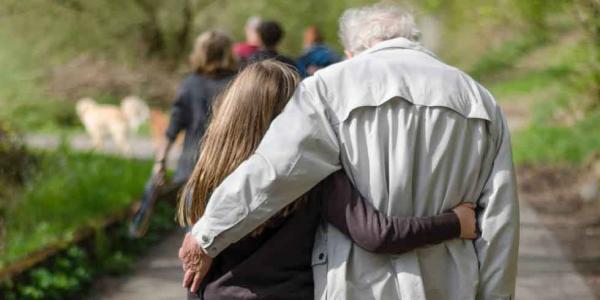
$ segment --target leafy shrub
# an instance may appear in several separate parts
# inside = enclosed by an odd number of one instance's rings
[[[78,245],[72,245],[46,262],[27,271],[14,279],[0,282],[0,293],[6,300],[71,299],[84,299],[94,278],[104,275],[124,274],[131,271],[135,257],[138,257],[153,244],[159,241],[164,232],[174,229],[176,225],[172,218],[175,212],[174,207],[164,202],[158,202],[147,235],[140,239],[132,240],[127,233],[127,223],[125,219],[119,222],[116,227],[102,228],[95,234],[95,238],[86,240]],[[171,222],[165,222],[168,218]]]

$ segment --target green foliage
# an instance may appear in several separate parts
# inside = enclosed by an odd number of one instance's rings
[[[480,79],[485,79],[486,76],[492,76],[502,71],[513,67],[517,60],[532,50],[543,45],[547,40],[547,38],[543,36],[527,36],[519,37],[517,40],[504,43],[498,48],[487,51],[472,68],[469,73],[475,78]]]
[[[101,220],[114,212],[125,209],[142,190],[146,177],[150,170],[150,163],[88,153],[73,153],[64,148],[55,152],[44,154],[39,174],[28,182],[22,194],[16,199],[14,207],[6,214],[10,216],[6,221],[6,247],[0,259],[0,265],[14,260],[53,241],[62,240],[69,240],[77,229]]]
[[[513,95],[521,95],[533,93],[556,85],[559,80],[563,80],[572,74],[573,71],[570,67],[562,65],[563,66],[552,66],[543,70],[535,70],[514,76],[491,84],[490,89],[497,98],[503,101],[510,101],[516,99],[515,97],[509,97]]]
[[[5,244],[4,237],[6,232],[5,227],[6,219],[14,206],[15,202],[12,196],[27,180],[36,170],[38,165],[38,159],[27,150],[17,133],[5,123],[0,122],[0,255],[5,248]]]
[[[531,116],[530,126],[513,134],[513,150],[516,164],[557,163],[565,163],[578,164],[583,162],[592,154],[600,150],[600,137],[597,133],[600,128],[600,110],[582,111],[587,96],[586,91],[579,85],[585,85],[585,79],[574,71],[567,68],[548,68],[547,70],[533,73],[520,84],[514,83],[504,85],[505,92],[521,93],[530,97],[543,97],[533,99],[533,109]],[[582,118],[571,125],[565,125],[565,118],[576,119],[573,114],[582,114]],[[558,112],[562,112],[562,117],[558,117]]]
[[[18,281],[7,281],[0,285],[0,290],[3,290],[6,299],[32,300],[43,299],[64,299],[75,294],[83,287],[91,282],[94,272],[89,256],[82,248],[75,246],[70,247],[60,255],[47,264],[33,269],[26,274],[22,280]]]
[[[174,229],[176,225],[172,218],[175,212],[175,208],[164,202],[158,202],[147,235],[141,239],[131,240],[127,234],[127,221],[123,220],[114,228],[101,228],[96,233],[92,247],[86,247],[75,245],[69,247],[43,264],[25,272],[15,280],[0,282],[0,291],[6,300],[68,299],[81,299],[85,297],[94,278],[105,275],[115,275],[124,274],[131,271],[135,258],[148,249],[152,244],[156,243],[165,232]],[[171,221],[165,223],[166,218]]]
[[[513,143],[514,159],[517,164],[528,163],[581,163],[590,155],[600,149],[600,136],[598,132],[600,121],[600,111],[595,111],[584,119],[578,122],[573,126],[566,126],[538,125],[535,123],[530,127],[513,135]]]
[[[4,184],[10,185],[14,184],[19,185],[23,184],[35,165],[36,161],[35,157],[28,152],[17,133],[5,123],[0,122],[0,159],[0,186]],[[0,196],[2,193],[0,190]]]
[[[47,95],[45,91],[44,83],[41,79],[45,68],[44,61],[34,55],[34,49],[22,40],[16,38],[7,32],[5,28],[0,27],[0,40],[9,41],[0,47],[0,87],[0,119],[8,121],[20,130],[51,131],[72,127],[79,124],[72,103],[57,100]]]
[[[516,164],[567,163],[577,164],[584,161],[589,155],[600,150],[600,137],[597,133],[600,128],[600,110],[585,110],[585,101],[589,98],[588,91],[591,79],[581,75],[580,70],[586,65],[587,47],[582,43],[565,40],[544,45],[541,50],[545,53],[544,61],[536,64],[532,69],[527,70],[511,68],[505,71],[511,76],[503,76],[489,86],[499,100],[508,105],[520,105],[524,107],[530,107],[530,126],[518,131],[513,134],[513,149]],[[571,125],[566,125],[570,120],[574,120],[576,114],[580,114],[580,120]],[[519,58],[515,61],[523,61]]]
[[[557,9],[557,5],[562,1],[529,0],[525,1],[513,0],[512,2],[515,6],[523,19],[531,25],[533,33],[543,34],[547,28],[547,24],[546,20],[548,15],[552,10]]]

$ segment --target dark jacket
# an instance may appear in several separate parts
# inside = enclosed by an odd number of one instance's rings
[[[203,281],[200,295],[189,295],[189,299],[219,300],[224,299],[276,299],[297,300],[314,299],[314,287],[311,260],[316,229],[322,217],[350,237],[357,245],[370,251],[390,253],[403,253],[425,245],[437,243],[460,236],[460,224],[456,215],[452,212],[432,217],[389,217],[373,208],[353,187],[343,171],[339,171],[325,180],[310,192],[306,203],[286,218],[279,216],[271,220],[268,227],[258,236],[249,236],[229,246],[214,259],[211,269]]]
[[[185,131],[185,137],[182,151],[175,174],[173,178],[173,182],[178,183],[186,181],[193,171],[199,150],[199,144],[207,126],[212,105],[214,99],[223,89],[226,85],[233,77],[234,72],[222,72],[214,76],[209,76],[197,74],[191,74],[186,77],[180,87],[176,98],[172,106],[170,121],[169,126],[166,132],[166,136],[170,141],[174,141],[180,131]]]
[[[263,60],[269,59],[273,59],[279,61],[288,65],[293,69],[297,71],[297,67],[295,61],[290,58],[279,53],[277,51],[265,49],[260,49],[252,54],[246,63],[249,64]]]
[[[330,48],[323,44],[315,44],[308,48],[298,59],[296,63],[299,72],[302,77],[306,77],[312,75],[313,72],[317,70],[338,62],[342,59]],[[311,73],[311,68],[313,69]]]

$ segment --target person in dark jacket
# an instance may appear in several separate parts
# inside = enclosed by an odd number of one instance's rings
[[[310,76],[318,70],[340,61],[340,56],[332,49],[326,45],[325,45],[323,37],[319,29],[315,26],[309,26],[304,33],[304,52],[297,60],[296,64],[299,72],[302,77]]]
[[[203,278],[199,293],[189,293],[188,299],[203,299],[207,300],[228,299],[312,299],[314,294],[312,263],[323,259],[326,254],[318,251],[313,252],[315,234],[322,218],[331,223],[366,250],[375,252],[402,253],[424,246],[459,237],[469,239],[476,238],[474,208],[464,205],[458,206],[452,211],[429,217],[389,217],[375,210],[352,186],[346,174],[342,171],[332,175],[307,194],[275,214],[265,223],[260,225],[249,235],[228,247],[215,258],[207,275]],[[178,218],[182,225],[192,224],[202,216],[210,194],[229,174],[254,152],[274,117],[278,115],[292,95],[300,79],[298,75],[284,64],[273,60],[266,60],[249,65],[239,74],[215,105],[214,117],[208,127],[205,139],[206,146],[201,149],[199,161],[181,195]],[[184,275],[187,286],[192,279],[189,272]],[[183,266],[189,271],[198,266]]]
[[[181,187],[185,183],[192,172],[196,161],[201,139],[205,131],[214,98],[220,93],[232,78],[237,70],[237,64],[232,52],[232,41],[228,35],[218,30],[210,30],[202,34],[196,39],[193,50],[190,56],[190,64],[193,72],[185,78],[178,91],[177,96],[172,106],[170,122],[165,134],[167,139],[157,152],[153,172],[158,175],[159,181],[163,181],[166,168],[165,162],[172,145],[180,132],[185,132],[182,152],[172,181],[173,185]]]
[[[247,62],[250,63],[262,60],[269,59],[274,59],[284,63],[296,70],[296,64],[292,59],[279,53],[277,48],[284,35],[284,31],[278,22],[274,21],[265,21],[260,23],[257,30],[260,40],[260,49],[251,55]]]

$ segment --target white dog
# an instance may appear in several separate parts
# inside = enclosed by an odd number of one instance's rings
[[[130,147],[128,139],[130,130],[134,132],[149,116],[149,109],[146,103],[136,96],[130,96],[123,99],[120,107],[113,105],[103,105],[97,104],[92,98],[83,98],[78,101],[76,107],[77,113],[87,132],[91,138],[95,148],[100,149],[103,145],[103,139],[110,134],[120,151],[126,154],[130,153]]]
[[[136,131],[142,123],[149,119],[150,114],[150,110],[147,104],[143,100],[136,96],[129,96],[124,98],[121,102],[121,110],[126,117],[128,121],[129,126],[131,130]]]

